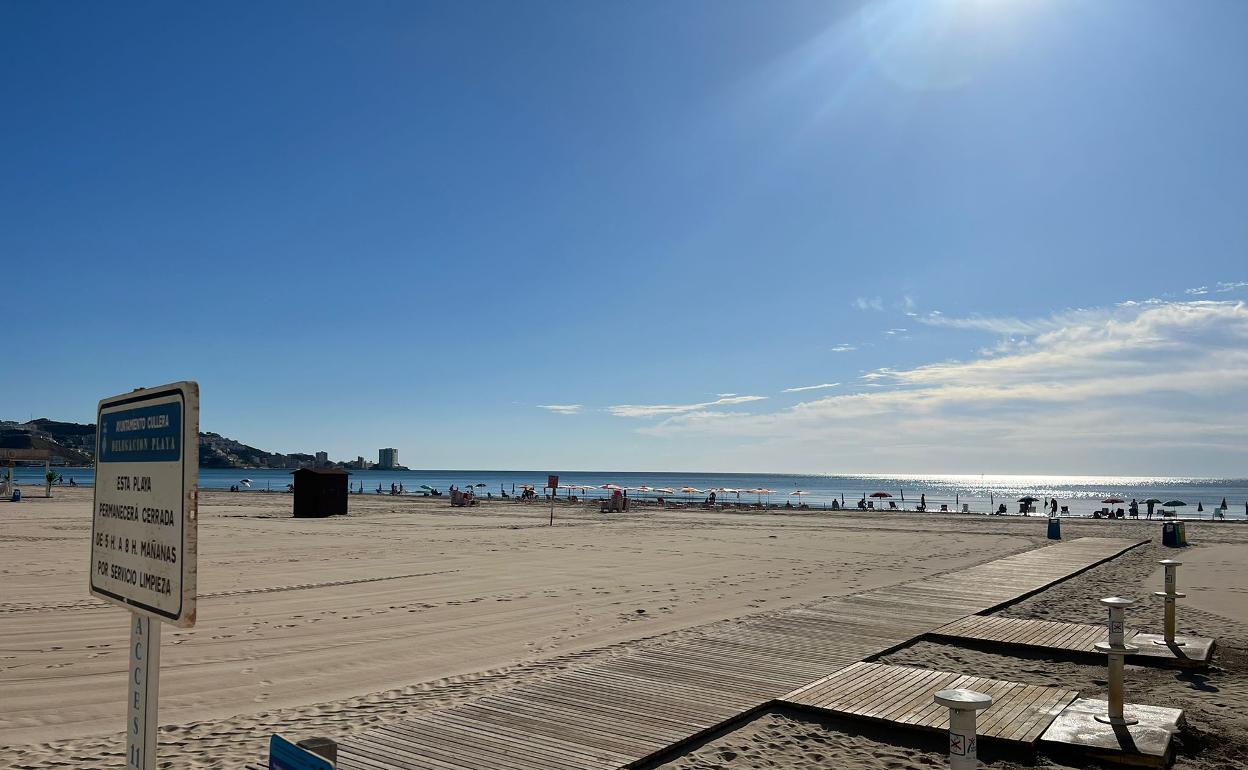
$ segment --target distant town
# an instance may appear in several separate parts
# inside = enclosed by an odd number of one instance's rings
[[[378,449],[376,462],[360,456],[348,461],[332,461],[326,452],[284,454],[264,451],[216,433],[200,432],[199,437],[200,466],[207,468],[283,469],[318,468],[408,470],[399,463],[399,450],[390,447]],[[96,424],[83,424],[40,418],[28,422],[0,421],[0,458],[4,449],[51,449],[56,456],[55,465],[89,465],[94,463],[96,451]]]

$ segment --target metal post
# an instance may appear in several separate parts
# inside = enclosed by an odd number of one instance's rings
[[[974,770],[978,768],[976,727],[977,711],[988,708],[994,702],[990,696],[969,689],[951,689],[935,692],[934,702],[950,709],[949,747],[950,769],[955,770]]]
[[[1158,562],[1165,567],[1164,585],[1165,590],[1161,592],[1154,592],[1155,596],[1163,597],[1165,604],[1164,627],[1164,640],[1153,640],[1153,644],[1171,646],[1184,646],[1185,642],[1176,640],[1176,599],[1185,598],[1185,594],[1177,592],[1177,568],[1183,563],[1170,559],[1165,559]]]
[[[1123,687],[1125,656],[1129,653],[1137,652],[1138,648],[1125,644],[1125,608],[1133,603],[1132,600],[1119,597],[1109,597],[1099,600],[1109,609],[1108,626],[1108,643],[1096,643],[1096,649],[1108,655],[1108,713],[1104,715],[1096,715],[1095,720],[1112,725],[1127,725],[1136,724],[1138,720],[1126,717],[1124,711],[1124,702]]]
[[[128,682],[126,770],[152,770],[156,769],[158,708],[160,636],[161,623],[135,613],[131,613],[130,624],[130,660]]]

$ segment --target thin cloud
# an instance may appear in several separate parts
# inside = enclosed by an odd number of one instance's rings
[[[732,395],[721,397],[714,401],[691,404],[671,405],[617,405],[607,407],[607,411],[616,417],[646,417],[679,415],[701,411],[714,407],[740,404],[763,400],[768,397],[749,395]]]
[[[854,300],[852,304],[856,309],[866,311],[884,311],[884,304],[881,297],[859,297]]]
[[[1248,281],[1237,281],[1235,282],[1218,282],[1216,285],[1216,291],[1220,293],[1230,292],[1242,288],[1248,287]]]
[[[904,328],[894,328],[883,331],[884,335],[894,336],[907,333],[908,329]]]
[[[551,404],[549,405],[537,405],[538,408],[546,410],[556,414],[571,415],[579,414],[584,407],[580,404]]]
[[[711,450],[745,438],[751,447],[809,465],[819,463],[870,471],[873,462],[924,470],[1009,468],[1021,472],[1078,472],[1078,468],[1155,468],[1157,473],[1228,473],[1248,462],[1248,316],[1244,302],[1198,300],[1150,302],[1068,312],[1032,322],[1034,328],[1049,328],[1027,339],[1009,342],[970,360],[938,362],[907,369],[878,369],[862,374],[858,391],[826,395],[782,409],[752,413],[677,414],[642,430],[654,436],[708,437]]]
[[[1185,289],[1185,294],[1190,295],[1205,295],[1209,293],[1209,290],[1207,286],[1202,286],[1198,287]]]
[[[1061,321],[1052,318],[1028,320],[1010,317],[973,315],[966,317],[949,317],[936,310],[926,315],[916,317],[919,322],[929,326],[965,330],[983,331],[1001,335],[1031,335],[1053,330],[1061,327]]]
[[[822,384],[796,387],[787,388],[782,391],[786,393],[801,392],[828,389],[840,386],[842,383],[837,382],[835,383],[826,383]]]
[[[857,350],[857,348],[853,345],[842,343],[832,347],[830,350],[835,353],[850,352]]]

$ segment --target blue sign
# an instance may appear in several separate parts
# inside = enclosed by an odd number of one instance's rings
[[[180,461],[182,456],[182,405],[179,401],[104,413],[100,416],[99,436],[99,459],[103,462],[155,462]]]
[[[274,733],[270,740],[269,770],[334,770],[333,765],[327,760],[322,757],[304,749]]]

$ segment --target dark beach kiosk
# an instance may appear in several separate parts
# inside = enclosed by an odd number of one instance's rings
[[[314,469],[304,468],[292,472],[294,479],[294,517],[324,517],[334,515],[348,515],[348,472],[337,469]]]

